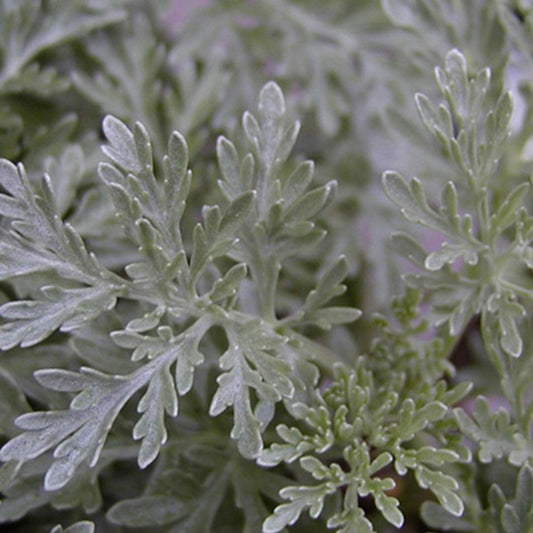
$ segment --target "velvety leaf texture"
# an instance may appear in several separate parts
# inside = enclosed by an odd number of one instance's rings
[[[533,12],[530,0],[364,0],[358,1],[238,0],[2,0],[0,10],[0,530],[84,533],[145,530],[166,533],[377,533],[391,530],[520,533],[532,531],[533,389],[533,224],[531,190],[533,151]]]

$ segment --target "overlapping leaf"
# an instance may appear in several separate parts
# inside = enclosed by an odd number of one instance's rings
[[[212,416],[218,415],[228,407],[233,407],[234,417],[234,425],[230,436],[238,441],[239,450],[246,457],[256,457],[261,451],[263,445],[261,434],[262,430],[270,421],[274,413],[275,404],[285,398],[292,398],[296,389],[290,375],[291,365],[278,356],[287,340],[273,333],[265,334],[258,323],[252,322],[241,326],[237,329],[228,329],[229,348],[219,361],[223,372],[217,379],[219,386],[212,400],[209,411]],[[254,409],[251,394],[252,389],[258,398]]]
[[[150,138],[142,125],[138,122],[132,131],[116,118],[109,116],[104,120],[104,130],[110,144],[103,149],[115,164],[101,164],[99,171],[102,178],[109,188],[116,209],[126,233],[138,246],[147,261],[130,265],[125,269],[134,280],[163,286],[174,280],[186,296],[190,296],[195,293],[197,281],[210,263],[216,258],[229,252],[234,245],[236,229],[243,224],[252,207],[254,199],[254,191],[247,191],[237,196],[223,212],[218,206],[204,207],[203,211],[204,225],[199,223],[194,227],[190,259],[186,254],[180,224],[190,186],[191,172],[187,170],[188,160],[188,147],[183,137],[177,131],[171,135],[168,146],[168,155],[163,158],[163,178],[155,175]]]
[[[0,314],[7,320],[1,327],[3,334],[2,348],[7,349],[20,343],[25,346],[38,343],[57,329],[67,331],[78,326],[113,307],[122,289],[120,281],[99,264],[95,256],[89,252],[78,232],[71,225],[62,222],[56,202],[56,197],[51,178],[45,174],[42,181],[42,191],[39,195],[34,191],[22,165],[18,167],[5,160],[0,160],[0,181],[6,192],[0,195],[0,212],[11,220],[11,230],[2,229],[0,247],[2,267],[0,275],[4,280],[36,273],[51,273],[54,285],[41,287],[42,300],[25,300],[5,303],[1,308]],[[82,286],[71,286],[72,282],[64,280],[73,280]],[[60,283],[66,283],[65,289]]]
[[[109,432],[117,416],[128,400],[139,390],[147,385],[147,389],[137,405],[141,416],[133,429],[133,439],[143,439],[138,454],[138,463],[143,468],[154,461],[167,438],[164,418],[166,413],[174,417],[178,414],[177,386],[181,395],[188,391],[192,382],[192,371],[200,354],[195,350],[207,326],[205,323],[197,323],[189,330],[173,340],[167,337],[167,342],[144,340],[137,334],[122,334],[114,338],[123,345],[128,346],[145,344],[140,351],[149,352],[151,361],[128,375],[110,375],[84,367],[79,373],[56,369],[38,371],[35,376],[41,384],[56,391],[77,392],[68,410],[28,413],[17,418],[17,425],[26,431],[9,441],[0,451],[1,460],[25,462],[35,458],[54,447],[54,459],[45,476],[45,487],[49,490],[61,489],[75,474],[77,468],[84,464],[93,466],[97,463]],[[184,360],[177,363],[175,379],[170,372],[170,368],[182,355]]]
[[[483,70],[470,78],[466,58],[456,49],[447,54],[444,67],[436,70],[437,84],[446,102],[437,107],[425,96],[417,95],[418,110],[424,124],[446,148],[449,154],[463,174],[465,195],[461,199],[453,182],[448,182],[442,191],[442,205],[436,210],[427,198],[421,181],[415,178],[408,184],[402,176],[393,172],[384,173],[383,182],[386,193],[408,220],[435,230],[447,239],[439,249],[428,254],[416,245],[411,245],[404,236],[399,238],[399,246],[419,265],[431,273],[418,276],[418,284],[433,291],[436,296],[437,312],[447,317],[450,334],[457,335],[474,314],[494,315],[500,332],[499,343],[504,352],[512,357],[517,357],[523,352],[523,344],[517,323],[527,312],[519,298],[533,302],[527,279],[518,277],[512,278],[506,273],[519,267],[520,261],[528,265],[530,235],[526,201],[529,184],[520,182],[507,190],[500,184],[495,185],[493,194],[488,192],[487,185],[494,177],[503,155],[509,135],[512,104],[510,94],[502,92],[498,100],[492,104],[487,98],[491,72]],[[463,284],[462,295],[456,290]]]
[[[297,427],[278,426],[277,431],[283,442],[273,444],[262,452],[258,459],[260,464],[271,465],[299,460],[300,466],[322,483],[317,485],[289,487],[279,494],[290,502],[278,506],[264,524],[266,530],[275,532],[295,522],[304,510],[308,508],[312,518],[321,515],[326,497],[343,490],[343,512],[331,513],[328,523],[331,527],[338,527],[337,531],[373,530],[358,503],[359,498],[371,494],[385,519],[398,528],[403,524],[403,515],[398,508],[399,501],[386,493],[396,485],[392,478],[384,477],[377,474],[394,460],[395,471],[402,476],[412,469],[419,485],[432,491],[446,509],[455,515],[462,514],[463,504],[457,493],[459,487],[455,479],[440,470],[445,464],[458,461],[460,456],[457,450],[430,446],[410,447],[416,437],[421,443],[429,430],[449,416],[449,409],[435,397],[418,406],[410,397],[399,403],[397,394],[377,386],[361,358],[356,370],[349,372],[338,366],[335,381],[322,393],[318,395],[316,408],[296,403],[290,410],[296,418],[303,421],[309,429],[303,432]],[[341,443],[343,447],[343,467],[337,462],[323,460],[332,448]],[[464,394],[464,390],[443,394],[442,398],[449,401]],[[375,458],[370,458],[369,445],[381,453]]]

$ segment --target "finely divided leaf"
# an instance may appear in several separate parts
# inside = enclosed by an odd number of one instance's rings
[[[309,513],[312,518],[316,518],[321,514],[326,496],[333,493],[336,488],[334,484],[327,482],[316,486],[308,487],[302,486],[286,487],[280,491],[280,495],[285,499],[290,500],[290,502],[279,505],[274,509],[274,513],[269,516],[263,524],[263,533],[276,533],[281,531],[288,525],[294,524],[298,519],[303,511],[309,508]]]
[[[115,287],[101,284],[102,286],[74,289],[64,289],[49,286],[42,289],[47,300],[32,300],[9,302],[0,307],[0,316],[12,320],[6,324],[0,326],[0,349],[9,349],[19,344],[23,347],[35,345],[50,335],[56,330],[69,331],[84,324],[100,314],[114,307],[118,293]]]
[[[234,413],[234,425],[230,436],[238,441],[239,450],[246,457],[257,457],[263,447],[261,429],[265,425],[259,410],[265,403],[274,404],[284,398],[291,398],[296,390],[290,375],[290,365],[269,352],[273,350],[280,350],[285,341],[274,333],[270,338],[257,329],[257,324],[251,324],[237,332],[233,330],[228,331],[230,346],[220,360],[220,366],[225,372],[217,378],[219,387],[212,399],[209,411],[211,416],[216,416],[232,405]],[[252,409],[251,389],[255,392],[258,401],[256,411]]]
[[[144,468],[154,461],[159,453],[161,445],[167,441],[167,432],[165,426],[165,412],[172,417],[176,417],[178,413],[178,402],[175,384],[168,365],[161,367],[156,371],[151,379],[146,392],[139,402],[137,409],[142,415],[133,428],[133,439],[142,439],[142,441],[138,456],[138,463],[140,468]]]
[[[53,454],[54,458],[45,476],[45,490],[57,490],[66,485],[75,475],[78,468],[84,463],[93,466],[97,463],[109,431],[120,411],[131,396],[150,381],[153,371],[149,368],[142,368],[127,376],[112,376],[89,369],[83,369],[69,385],[64,372],[56,371],[52,373],[45,372],[36,375],[45,383],[49,383],[55,388],[81,390],[71,403],[69,410],[30,413],[23,415],[16,420],[17,425],[26,431],[9,441],[0,451],[0,461],[17,460],[23,462],[37,457],[51,448],[55,448]]]
[[[432,210],[428,203],[420,181],[416,178],[413,178],[409,185],[401,175],[396,172],[388,171],[383,174],[383,185],[386,193],[390,200],[400,208],[402,213],[409,221],[421,224],[440,231],[446,235],[447,229],[440,216]]]

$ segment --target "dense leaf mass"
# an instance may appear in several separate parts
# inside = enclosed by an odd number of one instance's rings
[[[532,0],[259,0],[2,0],[0,4],[0,521],[7,532],[81,533],[154,530],[171,533],[388,532],[451,531],[489,533],[533,532],[533,329],[533,206],[531,195],[533,116],[533,5]]]

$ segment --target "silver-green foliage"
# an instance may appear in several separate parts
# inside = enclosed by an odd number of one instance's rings
[[[447,182],[442,189],[440,207],[434,207],[427,198],[420,180],[413,178],[409,183],[399,174],[390,171],[384,174],[383,181],[386,193],[408,220],[435,230],[445,238],[439,249],[428,253],[408,235],[396,234],[396,247],[425,272],[410,276],[410,284],[430,288],[434,295],[434,308],[441,324],[446,324],[450,336],[456,336],[476,314],[481,316],[481,332],[489,358],[501,378],[503,393],[514,409],[515,424],[508,420],[504,410],[492,418],[486,404],[480,399],[474,414],[482,430],[459,409],[458,419],[463,430],[472,439],[491,446],[491,425],[497,427],[494,437],[506,432],[513,443],[505,453],[514,464],[522,465],[531,454],[529,429],[531,414],[525,392],[528,388],[517,370],[522,364],[529,370],[529,364],[516,361],[525,352],[520,324],[530,313],[533,295],[529,276],[533,219],[529,214],[527,199],[529,182],[490,184],[501,177],[502,160],[510,135],[509,123],[512,109],[510,93],[502,93],[493,104],[487,102],[490,74],[487,68],[470,77],[465,57],[455,49],[446,56],[445,69],[436,68],[436,80],[445,101],[437,106],[421,93],[416,96],[418,111],[426,128],[433,134],[456,165],[456,178]],[[481,461],[490,460],[491,454],[501,457],[501,452],[482,452]]]
[[[533,224],[530,193],[532,90],[526,74],[519,74],[520,94],[508,89],[517,56],[531,69],[533,4],[529,1],[384,0],[380,1],[220,0],[195,11],[181,27],[171,25],[172,2],[7,0],[0,4],[0,361],[0,522],[21,531],[84,532],[144,529],[175,533],[369,532],[421,528],[420,519],[436,530],[518,533],[532,530],[533,343],[529,325],[533,301]],[[394,164],[421,173],[410,181],[394,170],[383,173],[381,190],[375,176]],[[396,251],[415,265],[400,279],[405,267]],[[523,120],[513,114],[513,101],[523,106]],[[401,155],[388,150],[401,137]]]
[[[138,460],[141,469],[153,462],[166,438],[165,415],[178,416],[178,395],[186,395],[193,385],[195,367],[205,360],[198,347],[209,328],[217,325],[225,330],[229,346],[220,359],[219,387],[212,400],[209,413],[215,416],[232,406],[235,418],[232,434],[244,456],[255,457],[262,449],[261,428],[267,425],[279,400],[293,397],[299,376],[291,363],[291,332],[277,333],[273,304],[277,275],[282,261],[291,249],[314,244],[324,233],[313,234],[313,223],[306,219],[322,210],[330,195],[331,184],[284,199],[273,196],[271,173],[288,155],[284,116],[284,103],[279,88],[272,83],[263,89],[259,100],[260,123],[249,113],[244,122],[257,128],[250,137],[264,156],[255,175],[253,155],[246,158],[245,171],[237,172],[235,148],[222,138],[219,152],[225,180],[232,185],[224,208],[204,205],[201,221],[194,226],[190,251],[185,248],[180,222],[191,181],[185,139],[176,131],[169,140],[168,155],[163,158],[161,176],[155,176],[150,139],[139,122],[132,131],[114,117],[108,116],[102,125],[109,143],[103,149],[112,162],[100,164],[99,173],[111,195],[117,216],[127,237],[137,245],[142,260],[125,266],[127,279],[105,270],[87,250],[75,229],[61,222],[49,177],[45,175],[40,196],[33,191],[22,168],[3,160],[2,185],[11,195],[3,195],[4,215],[13,219],[11,231],[6,234],[4,254],[9,265],[3,277],[13,277],[41,271],[54,271],[56,283],[41,288],[42,299],[8,302],[0,310],[1,316],[11,320],[2,327],[3,348],[31,346],[45,339],[57,329],[65,333],[115,306],[118,298],[141,300],[153,309],[129,321],[124,329],[112,332],[112,339],[120,346],[132,350],[132,361],[147,361],[129,375],[110,375],[83,367],[79,373],[61,369],[44,370],[34,374],[39,383],[53,390],[77,393],[66,410],[32,413],[19,418],[17,424],[26,431],[2,448],[2,460],[24,462],[54,448],[54,460],[45,477],[45,487],[51,490],[63,487],[75,474],[77,466],[86,461],[93,467],[97,462],[107,434],[124,404],[138,391],[147,387],[136,408],[142,415],[132,430],[134,439],[142,439]],[[265,311],[259,316],[248,315],[236,308],[235,296],[249,268],[258,285],[269,290],[257,297]],[[272,210],[282,206],[281,222],[285,219],[304,226],[292,239],[284,226],[269,227]],[[326,308],[314,320],[342,322],[356,318],[357,313]],[[330,297],[315,295],[313,305],[304,306],[300,320],[310,320],[313,310]],[[16,243],[21,242],[36,255],[30,267]],[[220,268],[215,262],[226,255],[242,262]],[[259,258],[262,245],[273,249],[272,257]],[[60,282],[66,279],[78,285],[63,289]],[[290,187],[292,175],[302,173],[298,167],[286,180]],[[287,131],[295,142],[294,126]],[[240,231],[245,222],[251,232]],[[176,324],[187,323],[176,331]]]

